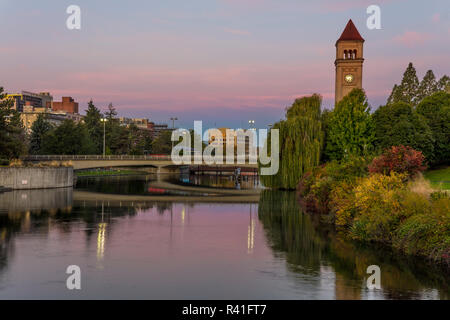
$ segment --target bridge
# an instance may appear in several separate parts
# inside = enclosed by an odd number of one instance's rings
[[[70,161],[72,163],[74,170],[90,169],[108,167],[123,167],[146,166],[156,167],[158,173],[163,168],[177,168],[181,166],[208,166],[203,160],[201,164],[194,163],[194,157],[192,157],[191,164],[175,164],[172,160],[170,155],[86,155],[29,155],[20,158],[23,161],[28,162],[49,164],[54,163],[62,164]],[[238,165],[235,157],[235,164],[214,164],[209,166],[219,169],[242,168],[252,168],[256,169],[259,165],[248,163],[248,159],[246,159],[246,163]]]

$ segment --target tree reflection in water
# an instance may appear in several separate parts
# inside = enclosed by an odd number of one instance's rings
[[[435,294],[442,299],[449,299],[449,279],[447,271],[437,266],[431,266],[426,262],[416,258],[406,257],[397,252],[373,245],[369,246],[344,240],[335,232],[330,224],[324,224],[320,222],[320,217],[303,213],[297,201],[295,192],[275,191],[265,190],[261,195],[259,203],[258,216],[263,225],[270,244],[276,255],[283,254],[286,259],[288,269],[295,273],[318,275],[331,267],[334,274],[335,298],[340,299],[357,299],[370,297],[370,293],[365,287],[367,277],[366,268],[371,265],[379,265],[381,273],[382,298],[393,299],[410,299],[421,298],[426,293],[430,293],[431,288],[439,288]]]

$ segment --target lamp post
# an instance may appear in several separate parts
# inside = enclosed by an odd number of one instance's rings
[[[171,117],[170,119],[172,122],[172,128],[174,131],[174,122],[179,119],[176,117]],[[172,140],[172,150],[173,148],[174,143]]]
[[[249,126],[252,130],[254,128],[255,120],[249,120],[248,122],[249,124]]]
[[[103,122],[104,126],[102,127],[104,127],[103,134],[103,157],[105,157],[105,142],[106,138],[105,140],[106,134],[106,123],[107,119],[102,117],[101,122]]]
[[[174,122],[179,119],[176,117],[171,117],[170,119],[172,122],[172,129],[174,129]]]

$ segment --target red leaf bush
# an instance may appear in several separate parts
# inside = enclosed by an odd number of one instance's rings
[[[383,154],[373,159],[373,160],[368,167],[370,173],[379,173],[388,175],[392,172],[401,173],[407,173],[411,177],[426,169],[425,158],[421,151],[418,151],[408,146],[399,145],[401,146],[393,146],[385,151]]]

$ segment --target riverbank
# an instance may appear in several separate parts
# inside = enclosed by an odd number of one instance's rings
[[[137,175],[148,174],[148,172],[141,171],[135,170],[90,170],[88,171],[75,171],[75,175],[78,177],[87,177],[108,176],[114,176],[133,175]]]
[[[344,162],[331,162],[308,173],[301,180],[298,187],[300,203],[306,211],[320,216],[323,221],[334,224],[337,230],[347,238],[365,243],[380,243],[394,248],[408,255],[423,257],[435,263],[450,267],[450,196],[445,192],[433,188],[427,180],[420,174],[404,172],[387,171],[383,173],[369,172],[368,161],[361,159]]]

